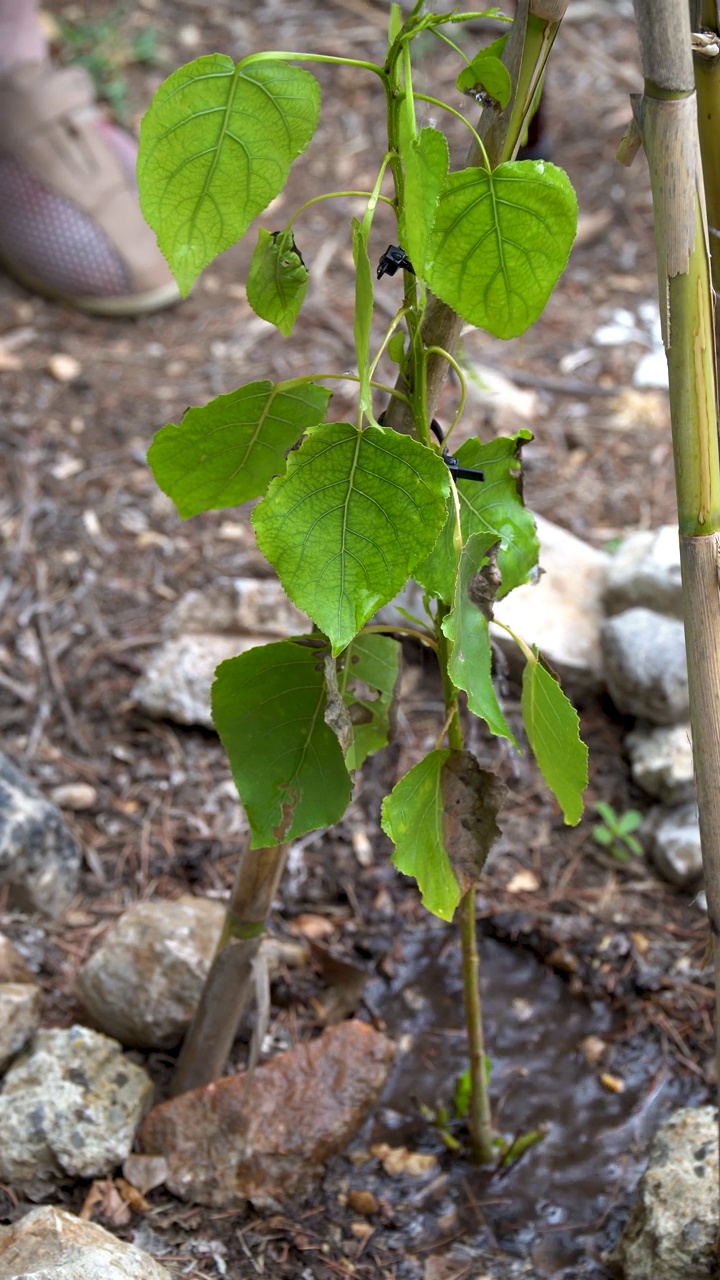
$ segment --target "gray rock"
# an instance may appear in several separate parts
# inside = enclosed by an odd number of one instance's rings
[[[603,622],[601,633],[606,684],[615,705],[623,714],[632,715],[656,725],[670,725],[687,721],[689,714],[689,697],[683,624],[678,620],[666,617],[645,608],[633,608]]]
[[[651,1147],[648,1168],[640,1183],[639,1195],[611,1261],[624,1269],[625,1280],[694,1280],[717,1275],[715,1240],[717,1229],[718,1137],[716,1108],[707,1107],[679,1109],[658,1131]]]
[[[539,561],[542,572],[538,581],[518,588],[495,606],[495,618],[509,627],[529,645],[536,644],[543,656],[557,673],[566,692],[572,697],[585,697],[601,688],[603,667],[600,645],[600,627],[604,615],[602,599],[609,557],[562,528],[541,517],[535,516],[541,549]],[[519,650],[507,633],[492,626],[493,638],[512,666],[524,664]]]
[[[144,902],[128,910],[107,932],[98,948],[81,968],[77,978],[76,993],[94,1021],[102,1029],[128,1046],[163,1049],[179,1044],[194,1013],[224,920],[224,905],[217,901],[186,896],[176,901]]]
[[[61,814],[10,761],[0,752],[0,883],[10,885],[8,906],[27,911],[38,911],[50,916],[60,915],[76,891],[81,860],[81,850],[65,824]]]
[[[605,607],[608,614],[613,615],[634,607],[643,607],[682,620],[683,610],[678,526],[667,525],[655,530],[639,531],[630,535],[610,559],[605,588]]]
[[[221,580],[206,589],[189,591],[180,599],[167,616],[163,624],[163,632],[168,638],[197,633],[211,632],[217,634],[249,634],[263,639],[255,638],[255,643],[263,643],[270,639],[305,633],[310,629],[309,620],[290,602],[277,578],[242,577],[227,581]]]
[[[153,717],[169,719],[181,724],[213,728],[210,705],[210,692],[216,668],[222,662],[260,643],[267,642],[265,638],[198,632],[167,640],[152,654],[145,672],[133,689],[133,696],[139,707]]]
[[[257,646],[292,635],[306,633],[310,626],[308,619],[289,601],[277,579],[245,577],[218,583],[204,591],[190,590],[173,608],[163,623],[165,642],[151,655],[147,668],[133,690],[133,695],[139,706],[151,716],[170,719],[182,724],[198,724],[212,729],[210,691],[216,667],[223,661]]]
[[[15,1223],[0,1228],[0,1280],[171,1280],[170,1273],[147,1253],[135,1245],[122,1242],[98,1225],[53,1206],[43,1206],[32,1211]]]
[[[702,860],[697,806],[693,801],[677,807],[667,808],[660,806],[650,811],[643,825],[642,833],[649,855],[660,875],[670,883],[685,889],[695,884],[702,874]]]
[[[0,1072],[4,1071],[7,1066],[23,1048],[38,1027],[42,1011],[43,995],[39,987],[31,983],[1,983],[0,988]]]
[[[626,743],[629,752],[633,779],[647,794],[667,805],[679,804],[692,800],[695,793],[690,724],[650,727],[640,725],[627,736]]]
[[[39,1030],[26,1053],[9,1068],[0,1095],[0,1179],[32,1199],[42,1199],[63,1176],[90,1178],[108,1174],[128,1156],[137,1127],[152,1098],[153,1086],[146,1072],[123,1056],[120,1044],[86,1028],[75,1025],[69,1029]]]

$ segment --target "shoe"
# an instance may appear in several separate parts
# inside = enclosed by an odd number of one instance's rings
[[[181,295],[151,231],[141,214],[134,175],[137,149],[133,138],[105,121],[97,109],[91,78],[82,67],[55,68],[49,64],[27,63],[0,77],[0,266],[30,289],[95,315],[134,316],[176,303]]]

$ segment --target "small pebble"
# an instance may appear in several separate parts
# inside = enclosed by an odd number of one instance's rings
[[[50,792],[50,798],[59,807],[75,812],[83,811],[95,807],[98,797],[97,790],[91,785],[83,782],[58,785]]]
[[[625,1084],[623,1080],[606,1072],[600,1076],[600,1081],[604,1088],[611,1092],[618,1094],[623,1093],[625,1088]]]
[[[371,1151],[381,1162],[385,1173],[389,1176],[400,1176],[404,1174],[419,1178],[424,1177],[435,1170],[437,1163],[437,1157],[431,1153],[423,1153],[410,1151],[405,1147],[391,1147],[385,1143],[372,1145]]]
[[[376,1197],[371,1191],[364,1189],[353,1189],[348,1192],[347,1202],[353,1212],[367,1216],[374,1214],[378,1211],[378,1202]]]
[[[51,376],[59,383],[69,383],[78,377],[82,371],[82,366],[76,358],[66,353],[55,353],[48,359],[48,370]]]
[[[536,874],[531,869],[521,869],[516,872],[507,883],[505,887],[506,892],[513,894],[528,892],[528,893],[537,892],[540,887],[540,882]]]

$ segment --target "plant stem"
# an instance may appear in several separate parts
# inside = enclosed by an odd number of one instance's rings
[[[493,1137],[487,1075],[485,1065],[484,1039],[479,981],[479,958],[476,927],[476,894],[473,886],[460,898],[459,911],[464,999],[471,1090],[468,1122],[470,1137],[470,1151],[472,1162],[480,1164],[490,1163],[493,1158]],[[461,751],[464,744],[457,703],[457,691],[448,674],[449,643],[441,628],[442,621],[449,611],[445,606],[439,604],[437,620],[438,658],[442,680],[447,717],[447,731],[449,747]]]
[[[171,1086],[172,1096],[205,1085],[222,1075],[242,1018],[250,1004],[254,990],[252,963],[259,948],[268,916],[286,861],[287,845],[279,845],[261,849],[247,850],[241,855],[216,952],[192,1023],[186,1035]]]

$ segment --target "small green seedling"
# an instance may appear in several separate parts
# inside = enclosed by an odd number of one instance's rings
[[[148,26],[128,36],[125,31],[124,14],[121,6],[102,18],[89,18],[76,21],[61,17],[58,23],[61,62],[83,65],[92,77],[98,96],[109,104],[117,121],[126,127],[130,121],[127,68],[132,65],[158,66],[161,60],[157,50],[157,28]]]
[[[618,861],[628,862],[631,856],[640,857],[644,852],[641,843],[633,834],[643,822],[642,814],[634,809],[629,809],[618,815],[611,805],[600,800],[594,807],[601,820],[593,828],[593,839],[604,848]]]

